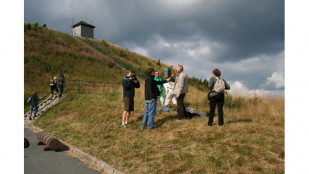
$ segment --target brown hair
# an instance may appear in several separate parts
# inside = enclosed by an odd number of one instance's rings
[[[220,70],[216,68],[216,69],[213,70],[213,74],[218,77],[222,76],[221,75],[221,71]]]
[[[148,75],[149,75],[153,74],[151,73],[155,71],[154,70],[153,68],[148,68]]]

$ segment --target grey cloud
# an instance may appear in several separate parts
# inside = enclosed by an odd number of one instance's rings
[[[213,67],[221,68],[228,79],[241,81],[251,89],[262,88],[269,76],[270,78],[273,72],[284,72],[284,25],[284,0],[278,0],[197,0],[188,1],[144,0],[91,0],[87,1],[77,0],[57,0],[51,1],[25,0],[25,22],[33,22],[46,23],[48,27],[71,34],[71,23],[70,16],[74,16],[75,24],[81,20],[88,22],[92,21],[95,26],[95,40],[103,39],[131,50],[143,50],[149,56],[175,66],[181,61],[185,65],[188,75],[202,78],[210,78]],[[255,57],[259,59],[258,63],[247,61]],[[247,69],[243,66],[247,66],[248,71],[240,71]]]

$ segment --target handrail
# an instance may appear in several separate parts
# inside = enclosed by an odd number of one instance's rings
[[[145,79],[147,76],[144,74],[140,72],[131,66],[127,64],[127,63],[112,55],[108,52],[99,47],[93,43],[94,42],[88,39],[80,38],[78,36],[78,40],[79,39],[86,44],[102,54],[106,55],[108,56],[122,67],[123,67],[128,70],[132,71],[132,73],[134,73],[141,78]]]
[[[64,87],[65,91],[77,90],[79,94],[82,91],[86,91],[90,92],[95,91],[100,91],[102,90],[96,89],[93,88],[109,87],[113,87],[122,84],[119,82],[112,82],[94,81],[85,80],[73,79],[69,79],[71,80],[66,80]],[[36,112],[40,112],[42,110],[55,100],[58,96],[57,96],[53,99],[49,98],[51,97],[46,98],[46,97],[51,94],[46,94],[45,96],[39,99],[39,101],[43,99],[45,100],[38,104],[38,111]],[[80,83],[82,82],[91,83],[91,85],[83,84]],[[90,87],[94,89],[86,89],[81,87]],[[24,115],[26,117],[28,113],[29,115],[31,111],[31,110]],[[75,86],[79,87],[76,89],[70,87],[74,87]],[[78,84],[74,84],[74,82],[78,82]],[[97,84],[102,84],[103,82],[103,85],[99,85]],[[45,98],[47,99],[44,99]]]

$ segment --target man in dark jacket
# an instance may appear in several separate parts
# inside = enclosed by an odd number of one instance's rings
[[[59,76],[59,88],[60,92],[58,97],[62,97],[64,87],[65,79],[64,75],[61,73]]]
[[[56,97],[58,92],[57,83],[57,79],[56,75],[52,81],[51,79],[50,86],[51,91],[50,94],[50,98],[48,99],[52,100],[53,98],[54,89],[56,92],[55,98]]]
[[[124,111],[122,117],[122,127],[126,127],[127,124],[131,115],[131,111],[134,111],[134,104],[135,88],[140,88],[140,84],[138,79],[137,79],[135,75],[131,74],[133,73],[129,71],[127,72],[127,76],[123,78],[122,84],[123,88],[123,93]]]
[[[154,78],[155,72],[153,68],[149,68],[148,71],[148,75],[145,81],[145,111],[142,125],[141,130],[144,130],[148,121],[148,128],[150,129],[154,129],[154,118],[156,113],[157,101],[157,96],[160,95],[160,92],[156,85],[160,84],[167,83],[170,79],[159,81],[155,81]]]
[[[31,102],[30,100],[31,108],[30,113],[29,120],[33,120],[31,118],[33,110],[34,110],[34,114],[33,119],[34,120],[36,116],[36,114],[38,111],[38,103],[39,99],[37,95],[37,92],[35,92],[31,97]]]

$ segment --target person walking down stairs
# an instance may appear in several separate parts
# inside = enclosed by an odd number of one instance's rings
[[[54,91],[56,91],[56,93],[55,97],[56,97],[58,93],[57,84],[57,79],[56,75],[52,81],[51,79],[50,86],[51,91],[50,94],[50,99],[52,99]]]
[[[37,94],[37,92],[36,92],[31,96],[30,105],[31,103],[30,110],[29,120],[33,120],[31,119],[35,120],[36,115],[38,111],[38,104],[39,98]],[[34,109],[34,114],[33,118],[31,118],[33,111]]]
[[[64,75],[61,73],[59,76],[59,88],[60,92],[58,97],[60,97],[58,98],[62,97],[64,87],[65,79]]]

